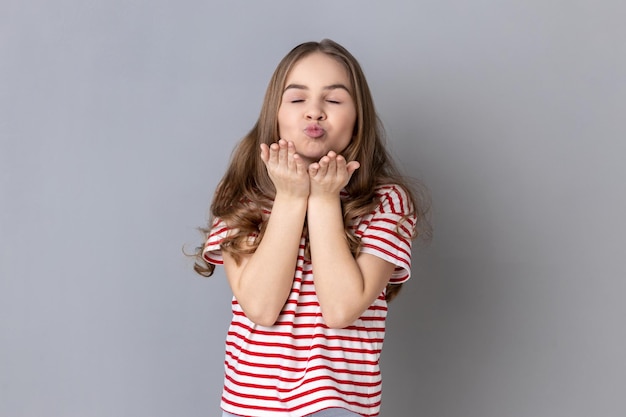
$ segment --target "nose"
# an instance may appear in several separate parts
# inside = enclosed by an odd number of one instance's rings
[[[306,116],[307,120],[323,120],[326,118],[326,114],[323,110],[322,106],[317,103],[313,102],[312,102],[306,111]]]

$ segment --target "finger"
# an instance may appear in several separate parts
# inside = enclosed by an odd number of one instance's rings
[[[308,170],[309,174],[311,177],[315,177],[317,174],[320,168],[319,163],[313,163],[309,165]]]
[[[318,163],[317,162],[318,167],[316,171],[316,175],[318,174],[323,177],[327,174],[329,165],[330,163],[330,158],[327,156],[323,156],[325,157],[322,157]]]
[[[287,143],[284,139],[280,139],[278,143],[279,147],[279,153],[278,155],[279,163],[287,165],[288,163],[288,148]]]
[[[291,169],[297,169],[296,160],[295,158],[296,154],[295,146],[293,142],[289,141],[287,144],[287,157],[288,167]]]
[[[263,162],[266,164],[268,163],[270,156],[270,149],[268,145],[264,143],[260,144],[260,156]]]
[[[297,174],[303,174],[308,172],[307,167],[305,162],[299,154],[295,153],[293,155],[293,159],[295,166]]]
[[[341,155],[337,155],[336,159],[335,157],[336,170],[337,174],[342,173],[346,171],[346,162],[345,158]]]
[[[278,161],[279,146],[277,143],[273,143],[270,145],[270,149],[269,162],[270,162],[277,165]]]
[[[336,176],[338,172],[337,156],[334,152],[330,153],[327,156],[328,160],[328,164],[326,172],[327,177],[328,176]]]

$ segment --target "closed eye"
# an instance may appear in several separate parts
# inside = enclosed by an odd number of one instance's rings
[[[334,104],[340,104],[340,102],[335,100],[325,100],[329,103]]]
[[[302,99],[295,99],[293,100],[289,101],[292,103],[300,103],[305,101]]]

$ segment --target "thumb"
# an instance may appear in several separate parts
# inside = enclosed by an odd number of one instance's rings
[[[357,161],[350,161],[346,166],[346,168],[348,172],[349,175],[352,175],[356,170],[360,168],[360,163]]]

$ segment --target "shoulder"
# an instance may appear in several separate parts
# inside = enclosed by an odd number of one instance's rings
[[[397,184],[385,184],[375,187],[375,195],[377,196],[380,203],[376,210],[384,213],[404,215],[408,215],[414,211],[414,204],[411,195],[407,189]]]
[[[402,186],[395,184],[383,184],[377,186],[374,190],[374,199],[377,203],[368,214],[354,218],[352,225],[356,235],[363,238],[367,229],[383,231],[388,230],[394,233],[401,228],[403,235],[413,236],[416,223],[416,214],[410,192]]]

